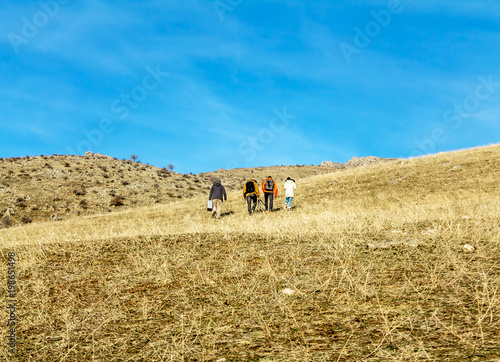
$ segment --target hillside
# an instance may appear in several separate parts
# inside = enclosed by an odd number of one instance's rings
[[[126,208],[164,203],[183,198],[203,194],[211,183],[209,179],[188,175],[184,175],[135,162],[119,160],[97,154],[92,157],[74,156],[48,156],[0,159],[0,211],[4,214],[8,210],[11,215],[12,223],[58,219],[113,211],[117,207]]]
[[[220,220],[212,219],[205,209],[206,194],[99,215],[81,216],[59,222],[41,222],[0,230],[3,260],[1,274],[7,276],[8,252],[15,252],[19,289],[18,295],[17,357],[10,356],[3,345],[0,354],[7,360],[113,360],[238,361],[242,360],[311,361],[412,361],[416,360],[459,361],[494,361],[500,359],[500,200],[498,181],[500,174],[500,145],[411,159],[400,160],[298,178],[292,212],[257,213],[249,217],[238,187],[229,194]],[[8,320],[7,310],[1,310],[0,319]],[[277,206],[282,208],[283,198],[278,198]],[[1,333],[9,335],[3,323]]]
[[[90,215],[158,204],[168,204],[174,201],[208,194],[211,186],[216,178],[221,178],[228,191],[239,190],[248,176],[263,180],[270,172],[279,181],[284,180],[290,173],[299,178],[336,171],[318,166],[289,166],[248,169],[224,170],[196,175],[181,174],[149,165],[130,161],[114,159],[108,156],[96,154],[90,157],[76,156],[46,156],[0,159],[0,219],[8,212],[8,217],[4,217],[0,224],[0,228],[14,225],[39,221],[58,220],[79,216]]]

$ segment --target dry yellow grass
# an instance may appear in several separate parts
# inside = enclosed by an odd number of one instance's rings
[[[18,301],[17,359],[24,360],[187,360],[268,360],[285,361],[388,360],[490,361],[500,358],[500,224],[500,198],[497,184],[500,174],[500,146],[489,147],[389,163],[298,179],[293,212],[257,213],[249,217],[240,191],[231,192],[222,210],[228,214],[216,221],[204,210],[206,197],[58,222],[32,224],[0,231],[3,260],[1,274],[5,279],[7,252],[16,250],[19,288]],[[5,342],[0,348],[2,359],[16,360],[8,353]],[[474,252],[463,251],[463,244],[472,244]],[[370,249],[367,244],[392,246],[387,248]],[[0,320],[8,320],[7,311],[2,310]],[[282,196],[275,205],[282,207]],[[291,296],[282,292],[289,287]]]
[[[204,194],[212,183],[209,176],[184,175],[136,162],[114,159],[108,156],[86,158],[81,156],[54,156],[46,156],[0,159],[0,211],[2,215],[7,209],[13,212],[12,223],[19,224],[28,221],[48,221],[54,215],[62,219],[151,205],[170,202],[198,195]],[[122,198],[123,206],[115,208],[111,201],[116,197]],[[0,221],[0,228],[4,226]]]
[[[180,174],[137,162],[114,159],[108,156],[91,157],[54,155],[50,156],[26,157],[0,159],[0,229],[6,226],[41,221],[78,217],[159,204],[165,205],[179,200],[207,194],[215,178],[221,178],[228,191],[239,190],[247,177],[254,177],[258,180],[263,180],[270,172],[277,180],[282,181],[290,174],[301,177],[334,172],[334,169],[316,166],[298,166],[264,167],[248,169],[223,170],[195,175]],[[116,207],[111,203],[115,197],[121,197],[123,205]],[[8,223],[1,218],[7,209],[12,214]]]

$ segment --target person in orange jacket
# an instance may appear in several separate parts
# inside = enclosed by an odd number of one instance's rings
[[[270,175],[263,181],[262,185],[262,189],[264,193],[265,197],[265,207],[268,212],[272,211],[273,207],[273,199],[278,197],[278,189],[275,182]]]

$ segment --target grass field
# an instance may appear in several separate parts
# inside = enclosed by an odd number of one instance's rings
[[[18,289],[16,296],[16,354],[9,353],[7,336],[0,345],[1,360],[108,361],[366,361],[500,361],[500,196],[498,182],[500,175],[500,145],[398,161],[319,175],[297,177],[297,191],[292,212],[257,213],[249,217],[240,191],[230,192],[220,220],[215,220],[204,210],[206,196],[98,215],[84,216],[60,222],[41,222],[1,230],[3,299],[7,299],[8,252],[15,252]],[[2,322],[10,318],[5,307],[0,312]],[[1,324],[2,337],[9,333],[5,322]],[[475,248],[470,252],[463,249],[466,243]],[[283,194],[275,205],[282,209]]]
[[[334,168],[301,165],[293,166],[260,167],[251,169],[222,170],[200,174],[181,174],[138,162],[116,159],[103,155],[87,157],[66,155],[8,158],[0,158],[0,228],[41,221],[58,220],[118,211],[140,207],[149,207],[159,204],[163,205],[207,194],[216,178],[222,178],[228,191],[238,190],[247,177],[253,177],[262,180],[270,174],[278,181],[284,181],[289,173],[302,177],[335,172]],[[7,209],[11,215],[7,218],[3,217]]]

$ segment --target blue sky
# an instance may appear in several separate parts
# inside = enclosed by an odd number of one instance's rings
[[[354,156],[408,157],[499,142],[500,82],[500,1],[429,0],[345,1],[254,0],[110,1],[43,0],[39,1],[4,1],[0,3],[0,157],[48,154],[83,154],[87,149],[124,159],[135,153],[142,162],[162,167],[173,163],[177,172],[204,172],[224,168],[300,164],[318,164],[325,160],[344,162]]]

